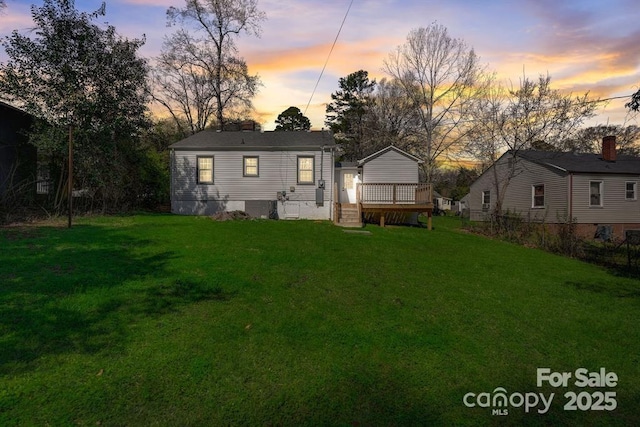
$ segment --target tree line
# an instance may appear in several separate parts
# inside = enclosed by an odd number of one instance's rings
[[[171,7],[167,10],[167,24],[176,30],[166,37],[160,55],[151,59],[142,58],[139,51],[147,40],[122,38],[113,26],[98,23],[106,14],[106,2],[93,12],[79,12],[73,0],[44,0],[42,6],[31,5],[31,14],[36,28],[25,35],[16,30],[1,42],[9,60],[0,65],[0,99],[31,114],[36,120],[29,132],[29,143],[38,148],[38,173],[50,183],[47,200],[37,200],[40,207],[53,214],[70,213],[73,208],[69,202],[76,200],[75,209],[86,211],[119,211],[168,203],[169,194],[169,172],[168,145],[189,135],[211,127],[225,129],[229,123],[247,116],[251,108],[251,100],[260,85],[259,77],[249,74],[246,62],[239,55],[235,40],[241,33],[259,35],[261,21],[266,17],[257,7],[257,0],[185,0],[183,8]],[[0,213],[5,213],[21,203],[34,202],[35,195],[27,194],[19,198],[1,198]],[[170,119],[155,119],[150,108],[154,103],[166,109]],[[8,6],[0,0],[0,10]]]
[[[204,129],[227,129],[234,123],[252,116],[252,100],[262,84],[257,75],[252,75],[236,44],[241,35],[259,37],[266,15],[258,7],[257,0],[185,0],[183,7],[169,7],[166,21],[172,32],[166,36],[159,56],[148,60],[138,54],[146,39],[123,39],[113,26],[97,23],[106,13],[106,3],[92,13],[77,11],[74,0],[43,0],[43,5],[30,8],[36,29],[27,35],[15,31],[1,42],[9,60],[0,65],[0,97],[38,118],[28,138],[47,162],[47,175],[53,184],[46,207],[57,214],[71,208],[64,203],[77,192],[81,210],[115,211],[168,203],[169,186],[167,145]],[[377,81],[360,69],[342,78],[326,107],[326,124],[333,132],[344,160],[356,160],[392,144],[424,159],[423,180],[434,181],[443,174],[439,167],[444,160],[452,161],[461,156],[471,157],[483,165],[490,165],[506,150],[512,153],[529,148],[588,151],[597,149],[596,137],[613,132],[621,136],[621,148],[635,154],[639,133],[637,127],[614,126],[584,129],[583,122],[592,117],[602,101],[586,93],[575,96],[552,88],[550,76],[522,77],[516,86],[503,87],[464,40],[452,37],[445,26],[436,23],[410,31],[405,42],[388,55],[381,68],[387,76]],[[309,119],[294,105],[278,115],[276,131],[298,131],[312,128]],[[168,119],[155,119],[149,111],[153,104],[167,111]],[[627,106],[637,111],[638,93]]]

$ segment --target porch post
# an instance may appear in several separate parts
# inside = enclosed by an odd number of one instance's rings
[[[432,230],[432,209],[429,209],[427,212],[428,216],[428,220],[427,225],[428,230]]]
[[[359,222],[362,222],[362,208],[361,201],[362,203],[361,192],[362,190],[361,183],[358,182],[356,185],[356,202],[358,217]]]
[[[334,205],[333,220],[336,225],[339,223],[339,208],[340,210],[339,200],[338,185],[335,181],[333,186],[334,198]]]

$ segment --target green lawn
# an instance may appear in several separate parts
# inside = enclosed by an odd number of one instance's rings
[[[214,222],[206,218],[142,215],[78,219],[71,230],[52,226],[0,229],[0,425],[436,425],[519,424],[640,425],[640,282],[611,275],[595,266],[459,231],[454,218],[434,218],[435,229],[366,226],[371,235],[348,233],[326,222],[296,221],[254,221]],[[466,407],[462,400],[467,393],[492,393],[500,386],[517,401],[513,393],[555,393],[548,413],[509,406],[507,416],[491,415],[491,407]],[[573,375],[567,387],[536,386],[536,368],[574,373],[579,367],[598,372],[601,367],[618,375],[617,387],[579,388]],[[567,392],[583,393],[582,406],[601,392],[615,392],[616,410],[564,410]]]

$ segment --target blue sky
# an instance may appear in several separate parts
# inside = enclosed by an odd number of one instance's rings
[[[483,62],[507,84],[517,85],[523,73],[532,78],[549,73],[555,88],[578,94],[586,92],[605,98],[628,95],[636,91],[640,83],[640,10],[636,0],[610,0],[606,2],[590,0],[483,0],[471,1],[455,0],[441,1],[355,0],[326,70],[306,114],[316,129],[324,126],[324,107],[337,87],[338,79],[360,69],[367,70],[372,78],[386,77],[381,70],[385,57],[404,41],[410,30],[426,26],[435,21],[447,27],[451,36],[462,39],[475,50]],[[259,0],[259,6],[268,16],[263,24],[261,38],[242,36],[239,41],[240,52],[247,62],[251,72],[259,74],[264,85],[254,101],[256,117],[266,129],[273,129],[276,116],[291,105],[305,109],[333,41],[349,4],[349,0]],[[130,38],[146,36],[147,43],[142,50],[143,56],[152,57],[158,54],[164,37],[172,30],[166,26],[165,12],[169,6],[183,6],[183,0],[107,0],[106,21],[115,26],[120,34]],[[7,0],[7,7],[0,17],[0,35],[7,35],[14,29],[25,31],[32,27],[29,6],[40,1]],[[637,124],[636,119],[628,117],[624,106],[625,100],[612,100],[592,124]],[[101,0],[76,0],[76,7],[87,11],[99,8]],[[0,51],[0,60],[6,58]]]

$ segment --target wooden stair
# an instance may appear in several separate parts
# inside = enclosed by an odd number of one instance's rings
[[[358,212],[358,208],[356,204],[339,204],[339,213],[337,225],[344,227],[362,227],[362,221],[361,216]]]

